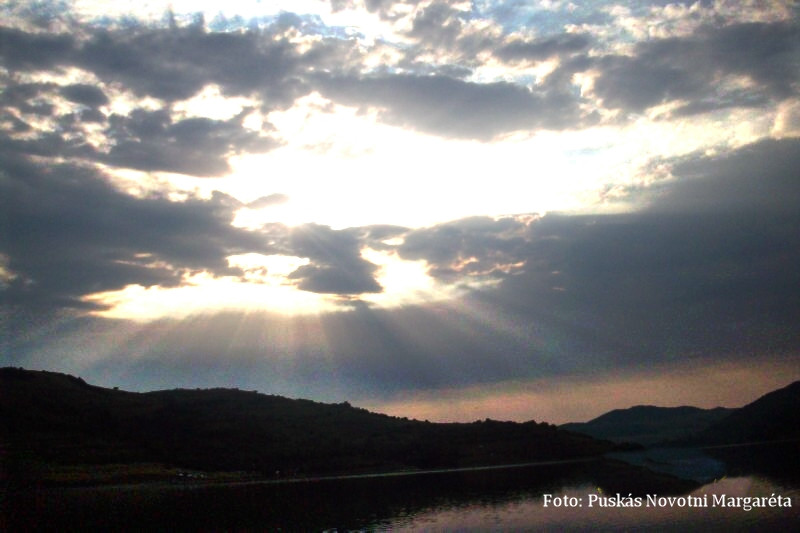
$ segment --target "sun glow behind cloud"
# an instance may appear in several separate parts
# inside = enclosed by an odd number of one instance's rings
[[[243,278],[227,277],[216,277],[203,273],[187,276],[179,287],[155,287],[145,288],[139,285],[131,285],[119,291],[100,293],[85,298],[86,302],[110,306],[108,310],[96,311],[95,315],[110,318],[148,320],[164,317],[176,317],[180,318],[203,313],[237,310],[247,311],[269,309],[288,314],[307,313],[313,314],[338,309],[334,301],[321,295],[297,290],[284,281],[284,277],[300,265],[307,264],[307,260],[282,256],[263,256],[257,259],[249,258],[231,258],[231,264],[246,265]]]
[[[760,350],[797,345],[794,294],[795,221],[798,118],[797,8],[784,2],[641,3],[369,1],[96,2],[44,1],[1,5],[0,198],[11,232],[0,232],[0,303],[13,308],[11,353],[34,354],[28,361],[75,362],[110,376],[121,367],[152,376],[165,387],[248,383],[277,392],[382,405],[398,414],[437,418],[512,417],[557,420],[560,400],[576,407],[596,404],[593,393],[618,408],[610,394],[626,386],[640,394],[659,380],[630,375],[606,388],[578,384],[563,377],[597,370],[606,379],[623,368],[682,365],[686,358],[752,358],[735,351],[753,345],[752,361],[768,359]],[[75,319],[26,333],[45,311]],[[546,385],[548,377],[578,391],[572,399]],[[731,381],[747,382],[746,370],[726,373]]]
[[[292,315],[320,313],[347,310],[341,306],[348,301],[337,296],[301,291],[285,279],[296,269],[309,263],[308,259],[277,255],[244,254],[227,258],[231,267],[242,268],[242,277],[215,277],[206,272],[186,276],[179,287],[144,287],[133,284],[121,290],[94,294],[83,300],[88,303],[109,306],[106,310],[95,311],[95,315],[107,318],[145,320],[151,320],[164,317],[183,318],[200,313],[213,313],[240,310],[244,312],[266,310]],[[409,304],[416,304],[452,298],[459,292],[456,288],[441,285],[428,275],[425,261],[402,261],[396,254],[365,248],[361,256],[379,267],[377,278],[383,289],[380,293],[364,295],[359,299],[380,308],[389,308]]]
[[[243,155],[232,159],[233,172],[224,183],[215,182],[213,186],[246,202],[277,191],[290,197],[287,205],[265,208],[262,215],[242,214],[237,223],[251,227],[260,222],[280,222],[292,225],[307,222],[326,224],[339,228],[365,225],[376,222],[414,227],[425,226],[474,215],[500,216],[515,213],[576,209],[584,205],[586,195],[601,186],[604,176],[587,176],[586,169],[597,164],[578,153],[588,144],[609,145],[609,130],[577,133],[542,133],[533,138],[511,138],[488,144],[465,140],[448,140],[379,123],[374,110],[360,112],[353,108],[333,104],[318,97],[309,97],[288,111],[272,113],[268,118],[286,136],[293,139],[293,144],[262,155]],[[485,187],[486,178],[491,177],[494,187]]]
[[[602,127],[562,132],[540,132],[533,136],[511,136],[488,143],[433,137],[379,122],[376,109],[360,110],[338,105],[316,94],[302,99],[286,111],[273,112],[263,118],[293,142],[265,154],[248,154],[231,157],[231,175],[199,181],[162,172],[151,175],[176,191],[190,189],[209,198],[214,191],[222,191],[245,203],[278,193],[288,199],[261,207],[240,207],[232,225],[255,230],[270,222],[294,226],[309,223],[325,224],[335,229],[364,226],[377,222],[419,228],[476,215],[500,216],[516,213],[545,213],[550,211],[629,210],[639,207],[615,201],[609,182],[619,187],[653,184],[653,180],[670,178],[668,173],[661,175],[646,164],[654,157],[676,157],[692,153],[700,147],[717,146],[723,150],[749,142],[770,130],[775,120],[773,116],[755,117],[753,111],[741,111],[737,127],[729,127],[729,117],[668,123],[643,117],[622,129]],[[260,263],[250,268],[263,268],[270,274],[264,280],[246,272],[242,279],[198,274],[185,278],[185,284],[176,288],[129,286],[121,291],[92,295],[87,300],[112,305],[102,316],[147,318],[189,314],[215,308],[266,309],[290,313],[331,311],[341,302],[340,298],[300,291],[285,277],[303,263],[290,258],[258,256]],[[366,249],[361,256],[380,267],[381,293],[360,296],[362,300],[381,307],[438,300],[458,293],[430,277],[423,262],[412,262]],[[222,119],[238,113],[247,101],[226,102],[214,88],[210,88],[177,110],[194,116],[201,111]],[[111,174],[127,175],[136,181],[136,172],[110,170]],[[241,266],[236,258],[228,258],[233,266]]]
[[[723,149],[748,143],[770,129],[774,120],[768,116],[754,122],[753,112],[742,112],[738,127],[730,128],[728,118],[719,120],[684,121],[678,125],[642,119],[623,129],[601,127],[572,132],[541,132],[531,137],[501,139],[491,143],[437,138],[377,123],[374,112],[364,113],[339,105],[327,109],[315,99],[269,118],[283,131],[291,131],[298,142],[263,155],[244,155],[231,159],[234,170],[224,183],[216,181],[213,186],[246,202],[277,191],[290,197],[286,205],[272,206],[256,212],[242,212],[235,223],[249,227],[268,222],[279,222],[291,225],[313,222],[341,228],[367,225],[376,222],[414,227],[426,226],[475,215],[497,216],[530,212],[571,211],[598,208],[598,194],[608,182],[633,183],[641,179],[641,172],[651,158],[684,156],[712,143]],[[487,188],[485,179],[490,178],[493,186]]]

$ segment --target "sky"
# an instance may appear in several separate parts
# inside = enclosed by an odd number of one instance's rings
[[[0,10],[0,365],[71,373],[97,385],[140,391],[182,387],[231,387],[327,402],[347,401],[374,411],[437,421],[507,420],[582,421],[633,404],[739,406],[800,377],[800,6],[788,0],[628,1],[517,1],[367,0],[106,2],[10,0]]]

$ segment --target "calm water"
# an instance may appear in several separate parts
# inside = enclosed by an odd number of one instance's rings
[[[407,531],[433,530],[440,531],[496,531],[501,530],[572,531],[625,530],[693,531],[702,528],[706,531],[791,531],[800,526],[800,513],[797,509],[799,490],[774,485],[771,481],[755,477],[724,478],[725,479],[702,487],[688,495],[707,502],[708,507],[688,507],[687,497],[675,499],[675,506],[670,508],[668,498],[659,496],[651,506],[645,496],[640,508],[630,508],[588,507],[588,495],[596,493],[596,488],[591,485],[564,488],[557,492],[558,496],[583,499],[583,507],[569,508],[544,507],[543,497],[533,495],[506,502],[478,502],[460,505],[443,506],[419,512],[411,516],[402,516],[375,526],[376,530]],[[714,506],[714,495],[726,495],[726,498],[735,497],[769,496],[779,494],[791,500],[793,507],[754,509],[747,511],[742,507],[734,508]]]
[[[235,531],[239,530],[328,531],[374,530],[408,531],[641,530],[687,530],[701,527],[706,531],[795,530],[800,523],[800,487],[797,454],[797,443],[775,447],[750,447],[713,451],[712,461],[725,464],[726,477],[704,484],[688,481],[683,482],[602,460],[490,470],[445,472],[409,475],[224,486],[192,487],[178,484],[159,488],[128,487],[124,488],[45,490],[12,495],[4,501],[5,523],[0,523],[0,530],[60,530]],[[792,507],[743,509],[714,505],[714,494],[736,498],[781,496],[784,504],[790,499]],[[602,507],[597,500],[589,507],[590,496],[614,497],[618,493],[642,497],[641,508]],[[581,501],[583,507],[545,506],[544,494]],[[648,506],[647,493],[659,498],[684,497],[671,505],[666,498]],[[689,507],[689,496],[692,502],[707,501],[707,507]]]

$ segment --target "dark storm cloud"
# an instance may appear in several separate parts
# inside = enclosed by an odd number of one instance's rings
[[[579,114],[576,98],[560,91],[537,92],[516,84],[501,82],[478,84],[441,76],[391,75],[380,77],[361,78],[353,77],[320,77],[320,87],[325,96],[344,104],[363,107],[374,106],[382,109],[381,118],[389,123],[443,136],[488,140],[500,134],[521,130],[543,128],[558,129],[576,125]]]
[[[180,284],[182,273],[208,271],[216,275],[238,275],[239,271],[228,267],[225,256],[238,253],[270,250],[265,237],[229,226],[239,202],[219,193],[208,200],[192,198],[183,202],[173,202],[163,197],[134,198],[113,188],[103,176],[88,168],[70,164],[36,164],[4,150],[0,189],[3,216],[0,251],[8,260],[8,268],[15,277],[0,295],[6,304],[81,307],[80,298],[92,293],[120,289],[129,284],[172,286]]]
[[[382,288],[375,278],[378,267],[362,258],[360,254],[363,243],[359,232],[352,230],[333,230],[327,226],[312,224],[306,224],[291,229],[288,236],[288,245],[290,254],[311,259],[311,264],[302,266],[290,274],[289,278],[297,281],[297,287],[310,292],[345,295],[382,292]]]
[[[754,98],[763,97],[779,100],[795,94],[800,75],[800,32],[797,25],[781,22],[777,23],[747,23],[718,28],[702,28],[689,37],[663,39],[644,42],[637,45],[632,56],[607,56],[596,59],[595,65],[601,72],[594,85],[594,90],[606,107],[638,111],[666,102],[678,100],[697,101],[719,101],[722,108],[738,105],[750,106]],[[755,85],[746,92],[736,89],[726,89],[722,82],[739,76],[749,79]]]

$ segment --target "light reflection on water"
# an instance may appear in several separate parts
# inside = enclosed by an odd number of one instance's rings
[[[622,530],[631,531],[652,529],[686,531],[701,527],[707,530],[743,531],[758,530],[788,531],[800,524],[799,489],[781,487],[766,479],[752,476],[723,479],[706,485],[692,492],[691,496],[703,498],[708,507],[654,507],[643,497],[641,507],[627,508],[588,506],[588,495],[597,494],[595,486],[588,485],[566,488],[553,495],[582,498],[583,507],[545,507],[542,495],[531,495],[511,501],[499,502],[481,502],[462,505],[449,505],[422,511],[412,516],[401,517],[375,526],[375,530],[400,531],[498,531],[518,531],[534,529],[538,531]],[[742,507],[735,508],[715,506],[713,495],[723,495],[727,497],[782,496],[784,505],[790,498],[792,507],[756,508],[746,512]]]
[[[281,483],[272,482],[231,484],[147,486],[57,489],[31,489],[9,494],[5,502],[0,490],[0,530],[17,531],[54,530],[223,531],[546,531],[649,530],[694,531],[794,531],[800,523],[800,467],[797,441],[780,445],[735,447],[712,451],[717,459],[725,463],[728,477],[702,486],[615,461],[597,459],[497,468],[461,469],[393,476],[352,476]],[[644,499],[644,494],[683,496],[707,497],[710,507],[588,507],[589,494],[600,494],[608,497],[627,496],[629,489]],[[713,507],[713,494],[737,497],[770,496],[774,494],[791,499],[792,507],[752,509]],[[584,507],[574,508],[544,506],[543,493],[584,499]],[[675,450],[673,459],[684,457]]]

